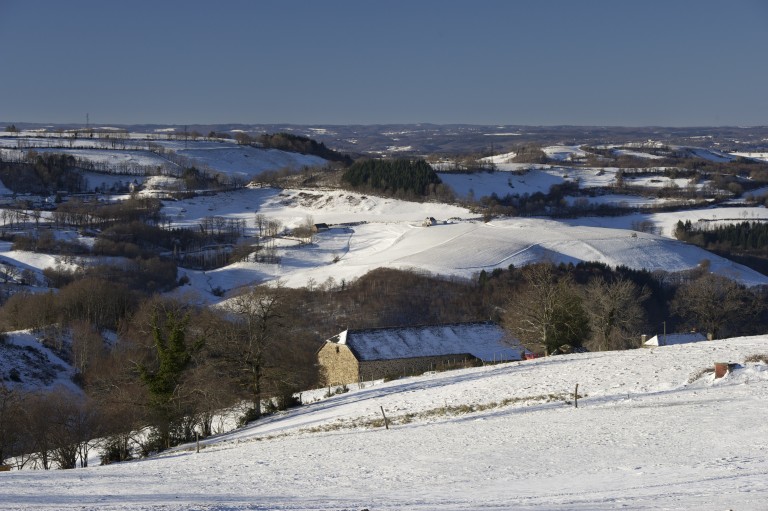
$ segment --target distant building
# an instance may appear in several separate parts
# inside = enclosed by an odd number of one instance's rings
[[[437,222],[435,218],[433,217],[428,217],[423,221],[422,225],[423,227],[427,227],[432,226],[437,224]]]
[[[316,233],[325,231],[329,230],[329,226],[325,223],[317,223],[313,225],[311,229],[313,233]]]
[[[690,333],[660,334],[653,337],[643,342],[643,347],[651,347],[684,344],[708,340],[706,336],[697,332],[692,332]]]
[[[428,326],[347,330],[327,340],[318,353],[318,362],[325,385],[335,385],[387,377],[418,374],[446,365],[467,361],[498,362],[522,360],[525,350],[498,325],[491,322],[445,324]]]

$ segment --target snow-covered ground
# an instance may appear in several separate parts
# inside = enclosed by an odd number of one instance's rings
[[[647,214],[637,214],[613,217],[584,217],[566,221],[570,224],[606,227],[621,229],[632,229],[634,225],[644,222],[650,222],[659,234],[665,237],[674,239],[674,230],[678,221],[685,222],[689,220],[694,224],[699,222],[711,225],[718,224],[729,224],[747,221],[768,221],[768,208],[762,207],[748,207],[714,207],[703,209],[686,210]]]
[[[102,467],[61,471],[21,471],[0,474],[0,507],[7,510],[268,510],[394,510],[541,509],[555,510],[650,509],[764,509],[768,490],[768,365],[757,362],[744,363],[748,355],[768,353],[768,335],[649,349],[570,355],[420,376],[371,385],[316,402],[324,390],[303,393],[304,406],[260,421],[246,428],[205,440],[199,454],[188,445],[154,458]],[[715,381],[712,373],[701,373],[716,362],[738,363],[726,377]],[[570,403],[576,383],[580,396],[577,409]],[[382,427],[381,407],[391,422],[389,430]]]
[[[34,333],[28,330],[3,333],[4,337],[0,344],[0,375],[10,375],[10,381],[2,382],[6,385],[31,390],[63,388],[70,392],[81,395],[83,390],[72,381],[75,371],[71,365],[59,357],[50,346],[44,345],[40,340],[46,336],[44,332]]]
[[[619,156],[623,155],[630,156],[638,158],[653,159],[662,159],[665,157],[649,153],[632,150],[624,149],[615,149],[613,153]]]
[[[548,146],[543,148],[543,150],[546,154],[548,158],[559,161],[565,161],[586,156],[587,153],[581,149],[578,145],[572,145],[568,146],[562,145],[557,145],[555,146]]]
[[[302,225],[310,218],[315,223],[329,223],[331,230],[316,234],[309,245],[294,239],[283,239],[276,243],[280,264],[240,262],[212,271],[179,270],[191,281],[176,292],[199,302],[214,302],[220,300],[212,291],[230,291],[241,287],[280,279],[286,286],[299,287],[314,283],[351,281],[378,267],[422,270],[442,275],[472,278],[481,271],[544,260],[559,262],[599,261],[611,266],[624,265],[639,269],[675,271],[691,269],[707,259],[712,270],[751,285],[768,284],[767,277],[694,246],[676,241],[671,234],[678,220],[730,222],[768,218],[768,209],[760,207],[719,208],[614,217],[585,217],[560,221],[534,218],[498,219],[485,224],[466,208],[438,203],[416,203],[337,190],[280,190],[268,188],[249,188],[227,193],[167,202],[163,210],[173,225],[194,227],[205,217],[218,216],[246,220],[246,234],[254,236],[256,214],[261,214],[289,229]],[[62,263],[62,258],[10,250],[10,243],[0,244],[0,258],[9,263],[39,271]],[[651,226],[658,235],[631,231],[644,223]],[[435,217],[437,225],[423,228],[422,223],[426,217]]]
[[[759,160],[768,161],[768,152],[734,152],[728,154],[738,157],[742,157],[755,159]]]
[[[325,159],[315,156],[283,151],[275,149],[263,149],[226,141],[192,140],[159,140],[152,143],[171,150],[188,159],[190,163],[204,169],[209,169],[243,179],[249,180],[261,173],[270,170],[280,170],[285,168],[296,170],[306,167],[322,166],[327,163]],[[136,169],[173,168],[177,166],[165,157],[146,150],[130,149],[141,142],[131,142],[128,149],[115,148],[112,141],[105,139],[75,139],[20,137],[0,138],[0,155],[7,157],[18,157],[18,152],[27,150],[19,148],[20,143],[34,147],[35,151],[61,153],[98,164],[109,164],[110,173],[119,174],[135,173]],[[71,146],[62,148],[61,144]]]
[[[548,194],[552,185],[564,183],[565,179],[542,170],[534,169],[521,174],[505,170],[493,172],[459,173],[438,173],[440,179],[453,190],[457,197],[463,199],[479,199],[486,196],[491,196],[494,192],[500,199],[508,195],[531,195],[538,192]],[[507,164],[516,166],[521,164]]]
[[[322,166],[326,164],[326,160],[316,156],[282,151],[274,149],[264,149],[243,145],[239,145],[232,142],[219,142],[201,141],[195,142],[173,141],[157,141],[158,144],[168,148],[200,165],[222,173],[243,178],[250,179],[267,170],[279,170],[285,168],[296,170],[306,167]]]
[[[677,221],[707,219],[721,222],[768,218],[765,207],[725,208],[613,217],[588,217],[565,221],[537,219],[500,219],[484,225],[473,212],[463,207],[431,202],[416,203],[338,190],[248,188],[237,191],[166,202],[163,211],[175,227],[196,227],[204,217],[219,216],[246,221],[246,235],[255,236],[255,214],[277,221],[286,231],[308,222],[330,224],[331,230],[316,235],[310,244],[300,244],[300,240],[282,239],[276,244],[280,264],[242,262],[208,272],[181,270],[191,283],[176,292],[207,302],[220,300],[212,293],[280,279],[289,287],[314,283],[350,281],[377,267],[412,269],[472,279],[477,272],[544,260],[558,262],[600,261],[612,266],[623,265],[640,269],[676,271],[693,268],[707,258],[713,270],[752,285],[768,283],[768,278],[695,247],[670,239]],[[547,193],[553,184],[577,181],[581,187],[606,187],[615,182],[618,168],[580,168],[512,163],[514,152],[491,157],[499,170],[470,174],[440,173],[441,178],[461,197],[491,195]],[[247,176],[285,164],[298,165],[322,163],[314,157],[237,145],[232,142],[168,140],[158,143],[206,166],[227,173]],[[77,139],[84,144],[103,144],[97,149],[72,149],[72,154],[118,165],[159,163],[155,153],[104,149],[104,141]],[[61,263],[61,258],[13,251],[8,244],[0,246],[1,261],[37,271]],[[591,198],[571,197],[571,202],[647,205],[662,203],[664,199],[623,195],[603,195]],[[109,188],[118,181],[124,185],[131,176],[86,173],[89,185]],[[659,176],[638,178],[636,183],[646,186],[687,186],[686,180],[671,180],[661,175],[664,169],[658,168]],[[565,160],[583,155],[579,146],[552,146],[544,149],[552,156]],[[151,177],[145,183],[147,189],[175,187],[183,188],[183,183],[171,183],[177,178]],[[629,231],[641,223],[652,225],[659,236]],[[425,229],[421,224],[428,216],[437,219],[437,225]],[[628,174],[624,181],[634,181]]]
[[[414,203],[338,191],[251,189],[213,197],[202,197],[170,203],[165,209],[174,224],[195,226],[202,217],[215,215],[246,219],[249,232],[253,233],[255,213],[261,213],[287,227],[296,227],[310,217],[315,221],[331,224],[331,230],[317,234],[310,245],[300,245],[298,241],[285,241],[278,250],[280,264],[243,262],[208,272],[184,271],[191,283],[178,291],[188,295],[198,292],[202,301],[216,300],[209,292],[217,288],[227,291],[250,284],[279,279],[288,286],[301,287],[310,282],[349,281],[379,267],[423,270],[437,274],[471,278],[482,270],[519,266],[542,260],[561,262],[600,261],[611,266],[624,265],[639,269],[677,271],[694,268],[705,259],[710,261],[712,270],[751,285],[768,284],[768,277],[696,247],[673,240],[672,231],[678,220],[768,218],[766,208],[727,208],[616,217],[588,217],[563,221],[530,218],[500,219],[484,224],[466,209],[437,203]],[[662,236],[630,231],[641,222],[649,222]],[[436,218],[439,224],[424,228],[421,221],[428,216]]]

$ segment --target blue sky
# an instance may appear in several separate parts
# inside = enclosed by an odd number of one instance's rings
[[[486,1],[372,0],[210,1],[0,0],[0,121],[31,122],[85,122],[86,112],[96,125],[136,123],[292,123],[313,124],[446,123],[556,125],[695,126],[699,125],[768,125],[768,4],[765,0],[679,1],[556,1],[552,0]]]

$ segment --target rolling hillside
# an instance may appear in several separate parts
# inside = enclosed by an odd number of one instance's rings
[[[649,349],[571,355],[427,375],[388,382],[370,382],[345,394],[323,399],[324,390],[303,393],[304,406],[205,441],[199,455],[191,444],[146,460],[66,471],[25,471],[0,474],[0,505],[3,509],[80,510],[192,509],[237,511],[262,509],[321,510],[552,509],[689,509],[702,506],[721,509],[761,509],[768,494],[768,424],[768,367],[765,362],[745,362],[748,356],[768,352],[768,337],[758,336]],[[706,371],[715,361],[736,363],[729,374],[719,381]],[[571,397],[578,382],[580,398],[575,409]],[[382,407],[391,422],[388,430],[383,427]]]

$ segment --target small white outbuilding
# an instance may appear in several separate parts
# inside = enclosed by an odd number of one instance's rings
[[[689,333],[659,334],[644,342],[643,346],[649,347],[673,345],[684,344],[708,340],[706,336],[697,332],[691,332]]]

